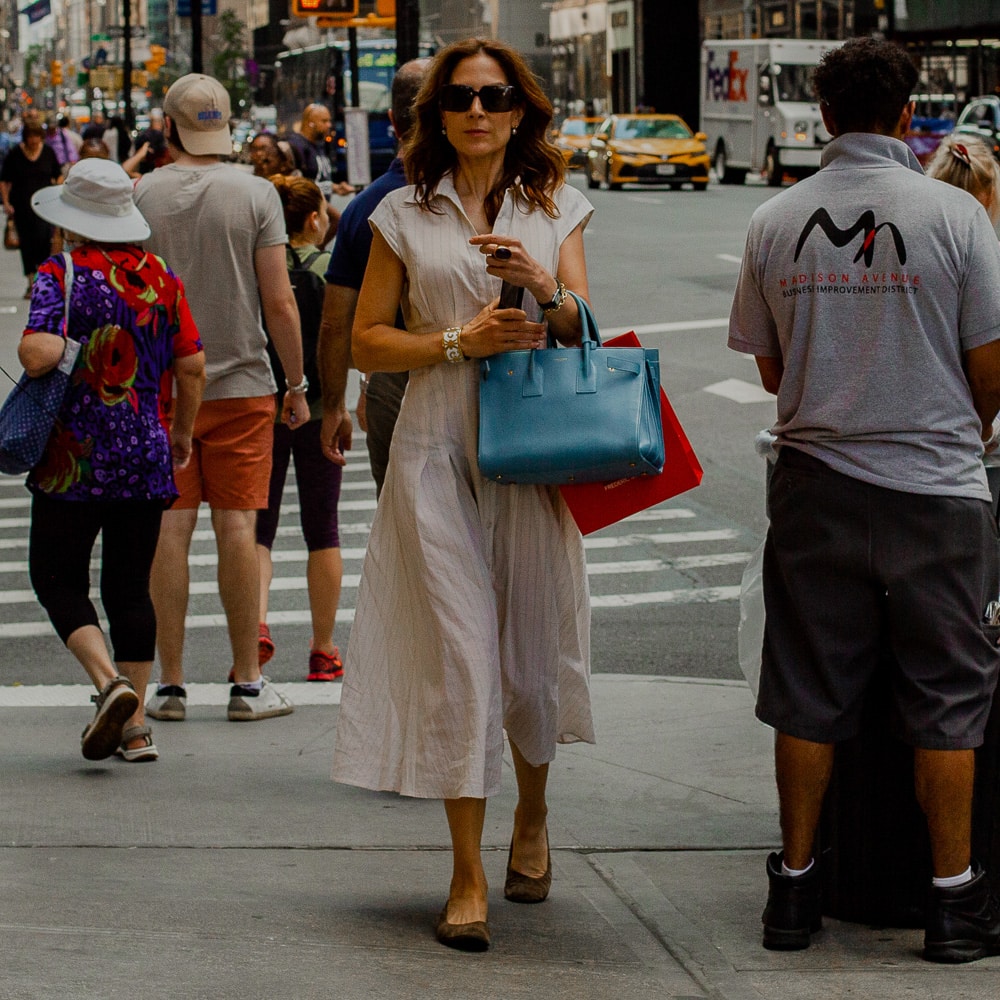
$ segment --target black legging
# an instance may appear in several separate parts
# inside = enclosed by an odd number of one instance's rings
[[[150,571],[159,533],[164,502],[158,500],[105,502],[55,500],[45,495],[33,495],[29,547],[30,582],[64,644],[73,632],[86,625],[99,625],[97,613],[89,596],[91,555],[98,533],[102,534],[101,571],[101,598],[109,625],[115,662],[152,662],[155,653],[156,619],[149,591]]]

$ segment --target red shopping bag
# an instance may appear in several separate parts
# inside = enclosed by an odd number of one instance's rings
[[[609,482],[561,486],[560,490],[581,532],[588,534],[698,486],[702,479],[703,471],[662,387],[660,393],[662,427],[664,433],[665,459],[663,472],[657,476],[646,476]],[[605,346],[640,347],[640,343],[633,331],[604,342]]]

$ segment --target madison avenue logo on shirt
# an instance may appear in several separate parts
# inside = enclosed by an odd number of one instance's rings
[[[872,266],[875,249],[876,236],[880,230],[887,229],[892,237],[898,259],[901,265],[906,263],[906,251],[904,242],[898,229],[892,222],[886,222],[876,225],[874,210],[865,210],[853,225],[846,229],[840,229],[834,222],[825,208],[818,208],[804,226],[797,243],[794,259],[797,262],[806,241],[814,229],[818,227],[835,247],[840,248],[848,245],[860,233],[864,232],[864,240],[853,260],[855,264],[863,255],[866,268]]]
[[[915,294],[920,283],[919,277],[903,269],[907,259],[905,240],[896,225],[887,221],[876,224],[875,212],[870,209],[863,211],[854,223],[846,228],[839,227],[825,208],[818,208],[809,218],[802,229],[796,244],[793,262],[797,263],[808,240],[824,237],[834,248],[841,249],[851,245],[860,238],[860,244],[850,263],[857,264],[862,260],[864,270],[858,271],[845,263],[834,262],[830,253],[822,253],[816,263],[824,270],[806,273],[797,273],[778,279],[782,297],[823,292],[846,294],[873,294],[882,293]],[[888,248],[879,256],[883,260],[887,255],[894,257],[892,270],[873,270],[877,245]],[[812,236],[817,229],[820,235]]]

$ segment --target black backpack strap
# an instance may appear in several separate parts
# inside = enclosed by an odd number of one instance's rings
[[[299,255],[297,249],[290,244],[286,244],[287,248],[291,251],[294,260],[299,268],[308,270],[313,262],[323,251],[315,247],[312,252],[304,261]]]

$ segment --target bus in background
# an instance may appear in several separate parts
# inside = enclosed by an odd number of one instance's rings
[[[330,108],[334,123],[334,133],[330,139],[337,144],[336,155],[331,157],[339,176],[346,176],[347,154],[344,119],[344,108],[351,105],[352,84],[348,42],[338,41],[280,52],[275,63],[275,101],[279,131],[291,130],[306,106],[312,103],[321,103]],[[396,67],[395,38],[363,39],[358,41],[359,106],[367,113],[371,179],[385,172],[395,156],[395,137],[389,122],[388,112],[391,102],[390,90]]]

